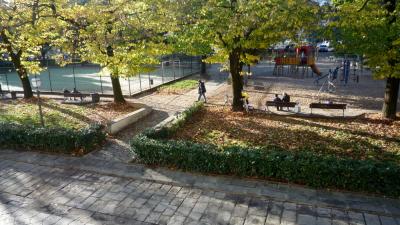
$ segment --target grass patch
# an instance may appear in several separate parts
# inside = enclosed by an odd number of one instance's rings
[[[112,103],[103,103],[79,106],[79,105],[62,104],[55,100],[43,98],[42,107],[44,114],[45,127],[56,128],[81,129],[93,123],[99,123],[105,125],[110,120],[127,113],[135,110],[136,108],[132,105],[120,105]],[[18,100],[0,101],[0,122],[13,122],[22,125],[27,125],[40,126],[40,118],[36,99],[28,100]]]
[[[198,85],[198,80],[188,79],[186,80],[182,80],[169,84],[159,87],[158,90],[159,93],[168,94],[181,94],[189,90],[196,88]]]

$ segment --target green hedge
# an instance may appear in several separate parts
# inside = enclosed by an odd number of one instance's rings
[[[400,165],[390,162],[367,160],[357,160],[346,158],[342,158],[332,155],[322,155],[312,152],[297,152],[287,151],[275,146],[270,146],[262,148],[246,148],[237,146],[221,148],[217,146],[195,143],[188,141],[167,140],[167,138],[178,130],[190,116],[201,108],[201,103],[184,112],[182,117],[170,127],[166,127],[160,130],[149,130],[135,137],[131,142],[132,148],[140,162],[150,165],[172,167],[188,171],[218,174],[223,174],[273,179],[307,185],[316,188],[333,188],[382,194],[396,197],[400,197]]]
[[[229,174],[239,176],[245,176],[274,179],[306,185],[317,188],[335,188],[353,191],[361,191],[384,194],[390,196],[400,196],[400,166],[390,162],[380,162],[369,160],[357,160],[320,155],[308,152],[291,152],[273,147],[265,149],[234,147],[228,147],[221,149],[216,146],[200,144],[187,141],[163,140],[150,138],[142,134],[135,137],[131,143],[139,161],[149,165],[172,167],[188,171],[218,174]],[[158,134],[154,131],[153,135]]]
[[[86,153],[94,149],[98,145],[102,143],[105,139],[105,134],[101,125],[97,124],[78,130],[63,128],[45,128],[30,126],[15,124],[17,123],[0,122],[0,148],[14,148],[28,150],[40,150],[50,152],[59,152],[69,154],[77,150],[81,150]]]

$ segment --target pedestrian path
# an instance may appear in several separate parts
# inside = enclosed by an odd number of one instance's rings
[[[299,187],[253,180],[195,175],[161,169],[150,169],[139,165],[101,161],[91,161],[86,159],[26,152],[4,151],[0,151],[0,224],[135,224],[151,225],[158,224],[169,224],[173,225],[188,224],[210,225],[225,224],[237,225],[299,224],[303,225],[320,224],[400,225],[400,201],[356,194],[320,191]]]
[[[151,114],[115,136],[109,139],[106,144],[101,150],[93,152],[85,156],[86,158],[90,158],[94,160],[100,159],[107,160],[114,160],[124,162],[129,162],[133,160],[134,156],[130,149],[129,142],[133,136],[145,130],[145,129],[153,127],[170,117],[178,114],[193,105],[193,104],[198,98],[198,89],[194,89],[180,95],[166,95],[155,92],[151,94],[143,95],[136,98],[130,99],[128,101],[135,103],[145,104],[154,110]],[[206,82],[207,92],[207,96],[210,97],[217,93],[219,88],[223,86],[223,81],[209,80]],[[196,75],[189,78],[196,79],[200,79],[200,75]]]

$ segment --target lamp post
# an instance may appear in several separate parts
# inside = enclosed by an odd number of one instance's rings
[[[41,86],[41,81],[39,77],[38,79],[35,73],[35,78],[33,78],[31,79],[32,85],[35,89],[36,88],[37,95],[38,99],[38,104],[40,119],[41,126],[44,127],[44,122],[42,108],[41,106],[40,95],[39,87]]]

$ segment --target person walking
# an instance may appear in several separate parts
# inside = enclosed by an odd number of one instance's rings
[[[200,80],[198,82],[198,95],[199,93],[198,101],[200,101],[202,96],[204,97],[204,101],[207,102],[206,95],[205,96],[206,90],[206,89],[204,81]]]

